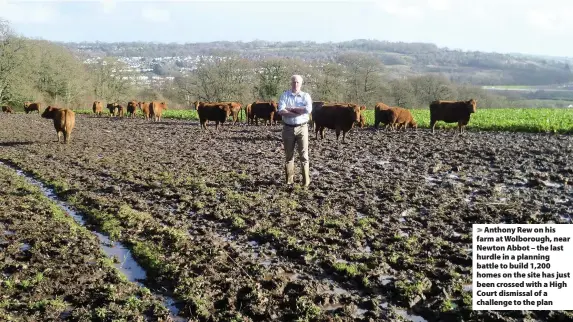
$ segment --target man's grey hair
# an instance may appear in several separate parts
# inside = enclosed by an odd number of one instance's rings
[[[303,80],[302,76],[296,74],[291,76],[291,82],[294,79],[298,79],[301,84],[302,84]]]

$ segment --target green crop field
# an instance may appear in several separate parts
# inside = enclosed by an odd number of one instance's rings
[[[573,133],[573,109],[543,108],[503,108],[501,109],[478,109],[477,113],[471,115],[471,119],[468,125],[468,129],[491,131],[543,132],[558,133]],[[163,117],[167,119],[198,120],[197,112],[193,110],[168,110],[163,112]],[[411,109],[412,113],[417,123],[419,128],[428,128],[430,119],[429,109]],[[374,110],[368,110],[363,113],[365,113],[367,126],[371,126],[374,122]],[[438,122],[436,128],[454,128],[458,125],[454,123],[447,124],[443,122]],[[76,112],[82,114],[92,114],[92,110],[77,110]],[[142,113],[138,111],[140,117]]]

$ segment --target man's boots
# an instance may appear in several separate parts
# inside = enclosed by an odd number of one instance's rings
[[[285,164],[285,170],[286,182],[289,186],[290,185],[294,184],[294,163],[289,163]]]
[[[303,184],[304,187],[308,187],[310,183],[310,179],[309,164],[307,163],[302,166]]]

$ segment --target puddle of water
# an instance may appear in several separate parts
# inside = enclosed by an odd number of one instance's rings
[[[139,281],[145,280],[146,276],[145,270],[136,262],[131,253],[125,246],[118,242],[111,242],[107,236],[94,232],[100,241],[105,254],[109,257],[116,256],[120,263],[114,263],[114,267],[115,267],[128,278],[128,280],[136,282],[141,286],[144,286]]]
[[[187,319],[177,316],[178,315],[180,310],[176,307],[175,302],[172,298],[168,297],[165,299],[165,303],[170,312],[174,315],[176,316],[171,318],[176,322],[183,322],[187,321]]]
[[[396,309],[395,312],[402,317],[408,320],[415,322],[427,322],[427,320],[420,316],[409,314],[404,310],[400,309]]]
[[[14,235],[15,233],[15,232],[7,230],[4,230],[3,233],[3,235],[10,236],[10,235]]]
[[[378,279],[381,283],[381,284],[385,286],[391,282],[395,279],[393,276],[389,275],[380,275]]]
[[[453,233],[452,231],[452,235],[455,237],[459,237],[463,234],[454,231]]]
[[[553,199],[555,203],[564,203],[568,201],[569,200],[565,198],[563,199],[555,198]]]
[[[325,311],[333,311],[339,309],[343,309],[344,307],[344,305],[339,303],[332,303],[321,306],[321,309]]]
[[[332,280],[328,279],[326,279],[326,281],[329,285],[330,283],[330,289],[325,290],[323,293],[324,294],[336,295],[340,296],[345,295],[350,295],[350,292],[347,290],[343,288],[336,286],[335,287],[336,283]]]
[[[25,243],[23,243],[22,246],[20,246],[19,250],[22,251],[26,251],[30,249],[32,247],[29,244]]]
[[[406,217],[410,215],[415,214],[416,210],[415,208],[409,208],[405,210],[400,214],[400,216],[405,217]]]
[[[144,285],[139,281],[145,279],[146,275],[145,271],[135,260],[128,249],[122,244],[118,242],[112,243],[109,238],[97,232],[91,231],[100,239],[101,248],[105,254],[109,257],[115,256],[119,259],[120,263],[114,263],[115,267],[126,276],[129,281],[137,284],[142,287]],[[65,213],[73,218],[80,225],[85,226],[85,221],[81,215],[69,207],[63,202],[58,199],[54,191],[48,188],[41,182],[26,175],[23,171],[0,162],[0,165],[2,165],[15,170],[17,174],[25,178],[30,183],[39,188],[42,193],[52,201],[58,205]],[[179,311],[174,305],[175,301],[171,297],[155,294],[159,297],[162,298],[173,316],[171,317],[175,321],[186,321],[181,317],[177,316]],[[29,244],[25,244],[20,249],[26,250],[30,248]]]
[[[380,165],[389,164],[391,163],[388,161],[378,160],[380,161],[376,161],[376,164]]]
[[[364,309],[357,308],[355,312],[352,315],[353,318],[359,318],[363,317],[366,312],[368,312],[368,310]]]
[[[459,179],[459,176],[453,174],[449,174],[445,176],[448,178],[451,179]]]
[[[326,291],[325,293],[330,294],[342,295],[351,294],[348,291],[342,288],[338,287],[334,287],[333,290]]]
[[[558,188],[562,186],[561,184],[553,182],[548,180],[546,181],[540,180],[541,183],[547,187],[556,188]]]
[[[425,176],[423,177],[427,180],[425,181],[431,182],[438,181],[438,182],[442,180],[429,176]]]
[[[249,241],[248,244],[252,247],[259,247],[259,243],[256,241]]]
[[[287,278],[291,281],[298,280],[300,279],[300,274],[298,273],[283,273],[278,275],[283,276]]]
[[[561,219],[567,222],[571,223],[573,220],[571,216],[572,215],[567,214],[563,215],[564,214],[561,214],[559,215]]]
[[[406,222],[406,219],[402,217],[400,217],[399,220],[399,222],[404,223],[402,222]]]

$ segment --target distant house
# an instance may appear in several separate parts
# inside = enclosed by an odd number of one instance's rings
[[[567,108],[573,108],[573,105],[571,104],[567,106],[569,107]]]

